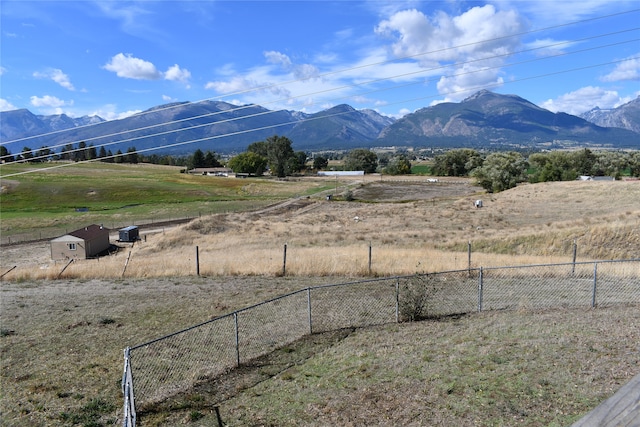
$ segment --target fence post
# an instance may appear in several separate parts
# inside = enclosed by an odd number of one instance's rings
[[[596,300],[597,280],[597,263],[594,263],[593,283],[592,299],[591,306],[593,308],[594,308],[596,304]]]
[[[284,246],[284,250],[283,261],[282,275],[285,276],[286,274],[286,267],[287,249],[287,245],[285,242]]]
[[[469,278],[471,275],[471,241],[468,241],[468,270]]]
[[[122,390],[124,397],[123,427],[135,427],[136,423],[136,417],[132,377],[130,361],[130,349],[128,346],[124,351],[124,369],[122,383]]]
[[[311,295],[311,289],[309,286],[307,289],[307,300],[308,316],[309,330],[309,334],[313,334],[312,320],[312,316]]]
[[[234,311],[234,316],[235,336],[236,357],[237,366],[241,365],[240,364],[240,359],[239,342],[239,338],[238,317],[238,313]]]
[[[399,318],[399,279],[396,279],[395,290],[395,311],[396,323],[398,323],[400,319]]]
[[[372,272],[372,248],[371,243],[369,243],[368,254],[368,272],[370,276]]]
[[[483,308],[482,306],[483,304],[483,267],[480,267],[479,281],[478,288],[478,312],[481,312]]]
[[[199,248],[200,247],[196,246],[196,272],[197,276],[200,276],[199,257]]]
[[[573,249],[572,274],[573,276],[575,273],[575,267],[577,255],[577,242],[574,238],[573,245]]]
[[[130,250],[125,261],[125,266],[124,264],[123,270],[121,276],[122,277],[124,277],[126,271],[131,255],[131,250]]]

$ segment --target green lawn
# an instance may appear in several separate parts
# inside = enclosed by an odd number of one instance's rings
[[[282,182],[266,178],[241,179],[184,174],[179,167],[160,166],[145,164],[132,165],[94,162],[59,167],[66,164],[7,164],[1,166],[0,173],[3,190],[0,196],[0,210],[3,238],[31,232],[38,234],[55,235],[62,230],[74,229],[90,223],[103,223],[108,227],[117,227],[134,223],[178,219],[214,213],[253,209],[281,200],[300,195],[308,195],[324,189],[320,183],[301,181]]]

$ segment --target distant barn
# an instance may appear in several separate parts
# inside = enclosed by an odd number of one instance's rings
[[[109,230],[100,225],[92,225],[76,230],[57,238],[51,240],[51,258],[55,260],[74,259],[85,259],[94,257],[110,248],[109,234]]]

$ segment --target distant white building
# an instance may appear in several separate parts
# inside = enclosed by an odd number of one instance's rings
[[[361,176],[365,174],[364,171],[319,171],[317,176]]]
[[[577,180],[582,181],[614,181],[615,179],[614,177],[608,176],[594,176],[582,175],[577,178]]]

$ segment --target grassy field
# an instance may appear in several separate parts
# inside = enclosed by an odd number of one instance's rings
[[[48,243],[2,246],[1,271],[17,265],[1,282],[0,309],[1,335],[0,417],[4,426],[116,425],[121,403],[122,349],[299,288],[372,275],[380,276],[467,268],[467,243],[473,242],[473,267],[571,261],[573,243],[577,242],[578,260],[631,258],[640,253],[640,184],[636,182],[576,182],[527,185],[489,196],[466,180],[442,180],[434,186],[421,177],[367,176],[358,180],[308,178],[288,181],[226,179],[182,174],[173,167],[91,164],[2,178],[0,209],[2,237],[66,227],[73,230],[89,223],[123,224],[143,218],[199,216],[190,223],[145,234],[145,240],[110,257],[74,263],[56,280],[63,265],[49,260]],[[199,390],[142,415],[143,425],[217,425],[212,407],[217,404],[228,426],[347,425],[481,425],[565,426],[580,417],[639,371],[640,307],[633,305],[590,310],[490,312],[440,320],[344,331],[310,337],[219,379],[214,388]],[[347,187],[355,201],[326,200],[324,191],[343,196]],[[2,165],[2,175],[19,173],[25,165]],[[200,250],[201,277],[195,275],[195,246]],[[287,274],[282,278],[283,244],[288,247]],[[472,208],[476,198],[484,199],[485,208]],[[372,246],[372,271],[368,271],[368,248]],[[292,203],[273,205],[300,195]],[[88,212],[76,212],[75,207],[89,207]],[[249,203],[256,203],[251,212],[245,212]],[[126,275],[122,267],[130,254]]]
[[[139,415],[143,426],[216,425],[213,407],[219,404],[225,425],[315,426],[334,425],[481,425],[566,426],[591,409],[637,373],[640,361],[636,348],[640,338],[640,311],[638,305],[594,309],[488,312],[433,321],[389,325],[359,330],[348,330],[308,337],[196,390]],[[192,325],[239,308],[309,285],[336,282],[337,278],[236,277],[232,278],[181,278],[118,280],[62,280],[2,284],[2,365],[0,410],[4,426],[81,425],[85,426],[116,425],[121,403],[122,349]]]
[[[142,222],[161,221],[182,218],[193,218],[208,214],[241,211],[258,208],[277,201],[321,191],[327,188],[316,183],[284,185],[274,180],[253,180],[231,179],[181,173],[181,168],[146,164],[131,165],[95,162],[55,168],[50,164],[3,164],[1,174],[9,177],[0,179],[1,232],[4,244],[12,237],[15,242],[25,235],[54,237],[63,230],[72,231],[86,224],[96,223],[115,228]]]

